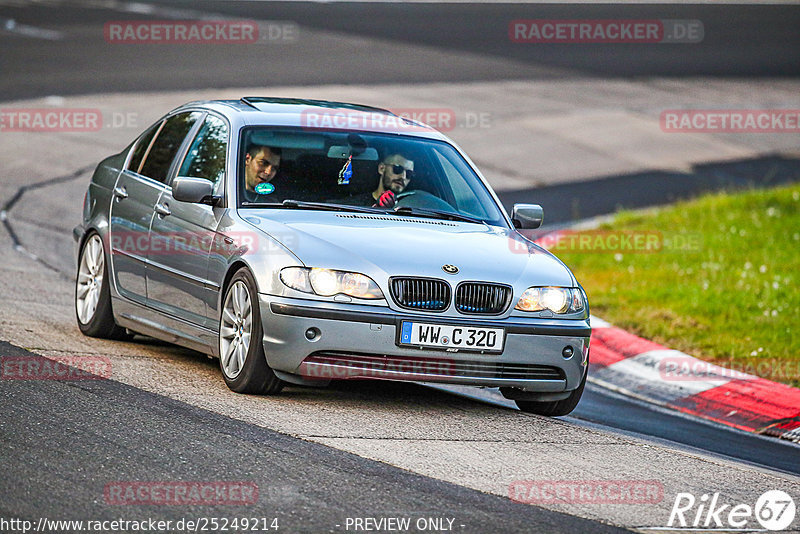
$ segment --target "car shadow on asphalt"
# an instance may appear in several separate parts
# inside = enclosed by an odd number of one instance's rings
[[[288,384],[277,397],[287,397],[294,401],[328,401],[340,403],[359,404],[374,408],[390,406],[396,408],[399,402],[410,405],[427,405],[433,408],[437,406],[450,408],[471,409],[488,406],[486,403],[430,388],[415,382],[404,382],[374,379],[349,379],[345,380],[334,380],[327,384],[321,382],[319,386],[305,386]],[[206,354],[143,335],[137,334],[129,343],[136,346],[152,349],[165,359],[178,361],[199,367],[210,373],[220,373],[218,359],[210,357]],[[222,383],[221,373],[218,380]]]

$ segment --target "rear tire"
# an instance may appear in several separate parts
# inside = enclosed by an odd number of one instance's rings
[[[247,268],[241,268],[232,278],[226,288],[221,310],[218,339],[220,356],[220,366],[225,383],[231,390],[239,393],[262,394],[278,394],[286,383],[279,379],[268,365],[263,346],[263,334],[256,282]]]
[[[79,328],[85,336],[119,340],[130,339],[131,335],[127,333],[126,329],[116,324],[113,315],[110,293],[107,263],[102,239],[99,234],[92,232],[83,243],[79,257],[75,289],[75,304],[76,318]]]
[[[545,416],[563,416],[567,415],[573,411],[579,402],[585,387],[586,379],[588,373],[584,372],[583,378],[578,388],[573,391],[567,398],[559,401],[544,402],[521,400],[514,400],[520,410],[527,413],[532,413]]]

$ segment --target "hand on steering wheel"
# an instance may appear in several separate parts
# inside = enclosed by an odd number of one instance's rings
[[[395,206],[396,201],[396,197],[393,191],[389,190],[383,193],[377,200],[376,204],[373,205],[373,207],[378,207],[383,208],[390,209]]]

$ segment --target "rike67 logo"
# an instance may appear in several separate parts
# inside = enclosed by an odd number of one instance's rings
[[[771,531],[785,530],[791,526],[795,518],[796,510],[795,502],[789,494],[780,490],[770,490],[762,494],[756,501],[754,507],[746,503],[727,503],[721,500],[719,493],[705,494],[698,499],[690,493],[677,493],[669,518],[667,526],[677,530],[717,530],[744,529],[754,518],[762,528]]]

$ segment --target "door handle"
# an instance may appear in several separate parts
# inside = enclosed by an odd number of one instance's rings
[[[125,187],[123,186],[118,186],[114,188],[113,193],[116,198],[120,199],[124,199],[128,197],[128,194]]]
[[[165,217],[170,215],[171,214],[171,210],[169,208],[167,204],[165,204],[157,203],[154,207],[155,212],[159,214],[160,216]]]

